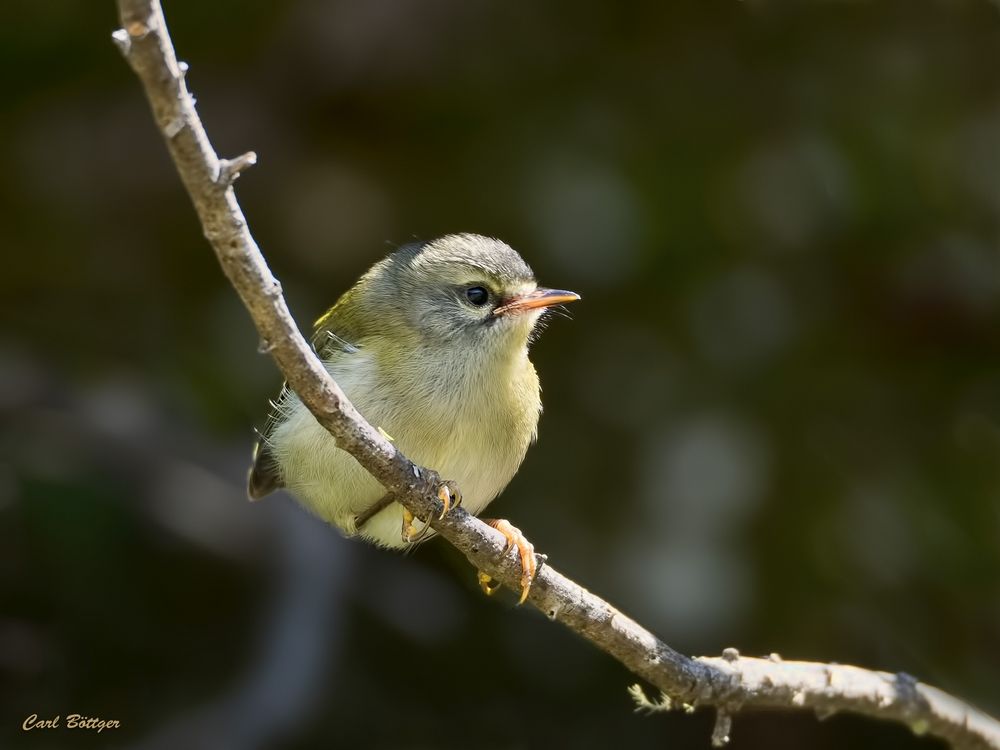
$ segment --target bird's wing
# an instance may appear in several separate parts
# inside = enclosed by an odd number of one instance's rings
[[[247,490],[249,497],[253,500],[257,500],[284,486],[279,467],[270,449],[270,436],[281,412],[280,405],[287,395],[288,389],[287,382],[283,382],[278,398],[270,401],[270,409],[264,425],[261,429],[255,430],[258,436],[253,449],[251,466],[249,471],[247,483]]]
[[[287,382],[283,382],[278,398],[270,401],[270,410],[263,427],[256,431],[258,436],[253,452],[251,467],[249,471],[247,489],[249,497],[254,500],[260,499],[285,485],[280,468],[270,448],[270,438],[275,426],[283,418],[282,406],[290,392]],[[358,352],[359,348],[350,341],[356,332],[360,337],[361,331],[355,331],[335,314],[339,303],[316,322],[311,344],[321,359],[325,361],[342,356],[349,356]]]

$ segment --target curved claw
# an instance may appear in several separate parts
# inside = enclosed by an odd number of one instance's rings
[[[456,484],[451,481],[447,480],[440,483],[437,494],[443,505],[442,511],[438,518],[440,521],[452,509],[460,506],[462,502],[462,496]]]
[[[402,512],[402,527],[401,532],[402,540],[407,543],[411,543],[419,539],[417,530],[414,525],[416,518],[407,508],[403,507]]]
[[[500,586],[490,575],[482,571],[478,571],[478,580],[481,590],[488,596],[492,596]]]
[[[423,522],[423,526],[418,532],[413,525],[413,520],[419,520],[411,513],[404,508],[403,533],[403,541],[412,544],[417,544],[424,540],[433,530],[429,522]],[[406,519],[409,515],[409,520]]]
[[[518,604],[523,604],[526,600],[537,571],[537,562],[533,546],[518,528],[514,526],[504,519],[484,519],[484,521],[501,533],[508,540],[504,552],[505,556],[512,548],[517,548],[522,570],[522,574],[520,579],[521,593]],[[491,595],[498,586],[488,587],[493,579],[487,574],[479,571],[479,583],[487,595]]]

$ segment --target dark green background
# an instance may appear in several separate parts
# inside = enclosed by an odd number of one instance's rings
[[[983,0],[852,2],[519,3],[428,0],[253,2],[168,2],[167,17],[207,128],[222,156],[257,150],[261,163],[237,183],[242,206],[301,323],[306,324],[392,245],[460,230],[499,236],[521,251],[546,284],[580,291],[571,322],[556,318],[534,349],[546,403],[538,444],[494,510],[519,525],[558,568],[636,616],[682,652],[719,654],[724,647],[905,671],[1000,713],[1000,8]],[[0,367],[0,746],[22,748],[707,748],[711,715],[633,716],[625,670],[537,613],[479,595],[472,570],[442,541],[404,557],[345,541],[279,496],[251,506],[242,488],[253,432],[280,380],[213,259],[154,127],[138,83],[109,40],[117,18],[112,2],[17,2],[0,10],[0,67],[4,72],[0,166],[0,239],[4,251]],[[733,748],[932,748],[903,728],[860,719],[769,713],[737,717]],[[116,733],[20,732],[24,716],[77,713],[121,720]]]

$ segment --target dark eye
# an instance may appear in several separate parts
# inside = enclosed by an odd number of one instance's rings
[[[475,306],[480,307],[486,304],[489,299],[489,292],[485,287],[479,286],[474,286],[467,289],[465,292],[467,298],[470,303]]]

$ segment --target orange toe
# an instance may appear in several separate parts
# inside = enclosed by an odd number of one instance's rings
[[[522,574],[520,579],[521,593],[518,604],[522,604],[526,600],[537,571],[537,562],[533,546],[518,528],[514,526],[504,519],[484,519],[484,521],[501,533],[508,540],[503,554],[505,554],[515,547],[517,549],[522,570]],[[480,585],[486,590],[490,577],[480,571]],[[488,583],[482,582],[484,575]],[[486,592],[491,595],[492,590]]]

